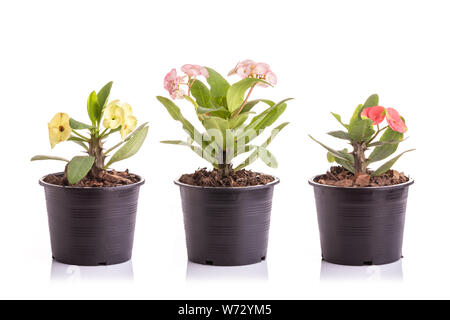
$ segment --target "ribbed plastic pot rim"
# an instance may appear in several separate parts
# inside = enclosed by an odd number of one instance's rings
[[[276,185],[280,183],[280,179],[276,177],[272,176],[275,180],[267,184],[263,185],[250,186],[240,187],[221,187],[201,186],[197,186],[183,183],[178,180],[182,177],[175,180],[174,181],[175,184],[179,186],[192,188],[197,189],[207,190],[228,191],[250,190],[255,190],[267,188]]]
[[[59,188],[67,189],[88,190],[102,190],[109,191],[124,190],[130,188],[132,188],[143,185],[145,183],[145,179],[141,176],[140,175],[136,175],[140,180],[137,182],[132,184],[119,186],[109,187],[86,187],[68,186],[64,186],[52,184],[45,182],[44,180],[47,176],[54,175],[62,175],[65,173],[61,172],[56,172],[58,173],[51,173],[44,176],[40,179],[39,180],[39,184],[42,186],[46,187]]]
[[[387,186],[365,187],[353,187],[335,186],[327,185],[316,182],[313,180],[322,175],[316,175],[308,180],[309,184],[315,187],[326,188],[338,189],[347,190],[385,190],[390,189],[399,188],[411,185],[414,183],[414,179],[413,179],[409,177],[409,181],[399,184]]]

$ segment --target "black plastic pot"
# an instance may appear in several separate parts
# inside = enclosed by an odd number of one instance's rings
[[[379,187],[359,187],[355,188],[330,186],[317,183],[312,179],[308,181],[314,188],[323,259],[328,262],[345,265],[380,265],[394,262],[402,258],[402,246],[408,190],[409,186],[415,181],[411,180],[405,183],[391,186]]]
[[[174,181],[180,187],[185,227],[188,256],[189,260],[196,263],[209,265],[228,266],[248,265],[260,262],[266,259],[268,242],[272,201],[274,186],[279,183],[279,179],[265,185],[232,188],[226,187],[201,187],[184,184],[178,181]]]
[[[45,188],[52,252],[53,258],[62,263],[85,266],[108,265],[121,263],[131,259],[135,226],[137,206],[140,186],[145,182],[141,177],[139,182],[131,185],[115,187],[93,188],[68,187],[55,185],[44,182],[44,177],[38,182]]]

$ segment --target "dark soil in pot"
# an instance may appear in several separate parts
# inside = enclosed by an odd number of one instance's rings
[[[68,264],[90,266],[116,264],[131,260],[139,190],[144,181],[141,177],[134,175],[138,181],[132,184],[109,187],[82,187],[57,185],[46,182],[55,177],[62,178],[64,173],[56,173],[43,178],[38,182],[45,188],[52,252],[53,258],[60,262]]]
[[[249,171],[241,170],[247,173],[238,173],[235,177],[240,177],[241,184],[259,180],[257,185],[242,187],[213,187],[197,186],[183,183],[189,175],[185,175],[175,182],[180,188],[185,227],[188,257],[191,262],[209,265],[230,266],[246,265],[260,262],[266,259],[268,242],[272,201],[274,186],[279,183],[279,179]],[[266,177],[270,177],[270,182],[262,184]],[[199,174],[205,176],[206,170]],[[245,181],[244,176],[251,177]],[[230,178],[235,182],[235,178]]]
[[[402,258],[402,247],[407,199],[409,186],[415,181],[408,178],[407,182],[385,186],[354,187],[332,186],[315,182],[323,179],[323,175],[314,177],[309,182],[314,188],[323,260],[333,263],[347,265],[380,265],[394,262]]]

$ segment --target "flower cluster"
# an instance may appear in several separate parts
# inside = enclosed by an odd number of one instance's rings
[[[186,74],[179,76],[175,68],[170,71],[164,78],[164,87],[169,93],[172,99],[183,99],[186,94],[184,90],[181,87],[181,85],[188,85],[189,91],[192,84],[198,76],[202,76],[208,79],[209,74],[206,68],[198,65],[186,64],[181,67],[181,70]],[[188,77],[187,81],[184,80]],[[190,93],[188,90],[188,95]]]
[[[238,63],[228,74],[230,76],[236,74],[243,78],[255,78],[263,80],[274,86],[277,82],[277,78],[274,72],[270,68],[269,64],[259,62],[257,63],[252,60],[248,59]],[[264,87],[268,85],[263,83],[259,83],[257,84]]]
[[[104,117],[103,124],[105,129],[109,129],[113,130],[120,127],[120,131],[122,139],[123,140],[136,128],[137,124],[137,118],[133,115],[132,111],[132,107],[127,103],[122,103],[118,100],[114,100],[107,105],[104,112]]]
[[[401,116],[395,109],[391,108],[385,108],[381,106],[372,106],[374,107],[365,108],[361,113],[361,117],[364,119],[368,119],[372,120],[372,125],[378,125],[386,118],[388,124],[391,129],[398,132],[403,133],[407,132],[407,128]]]

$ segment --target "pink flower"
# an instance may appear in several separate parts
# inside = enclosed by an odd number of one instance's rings
[[[392,130],[399,132],[404,133],[408,130],[403,120],[399,114],[395,109],[391,108],[387,108],[386,111],[386,118],[388,123]]]
[[[164,88],[168,91],[172,98],[173,99],[182,99],[185,95],[184,91],[180,88],[180,83],[181,85],[184,78],[185,77],[179,76],[178,77],[177,73],[176,69],[173,69],[165,76],[164,81]]]
[[[210,77],[209,76],[207,69],[201,66],[197,65],[196,65],[187,64],[182,66],[181,70],[185,73],[190,77],[203,76],[206,78]]]
[[[373,124],[373,125],[377,125],[383,121],[386,115],[385,108],[381,106],[375,106],[373,107],[365,108],[361,113],[361,117],[363,118],[372,120]]]
[[[257,63],[252,60],[248,59],[238,63],[229,73],[228,76],[235,74],[239,75],[242,78],[250,78],[248,77],[264,80],[269,83],[273,85],[277,84],[277,78],[275,74],[271,70],[269,65],[265,63]],[[268,85],[261,83],[257,85],[265,87]]]

